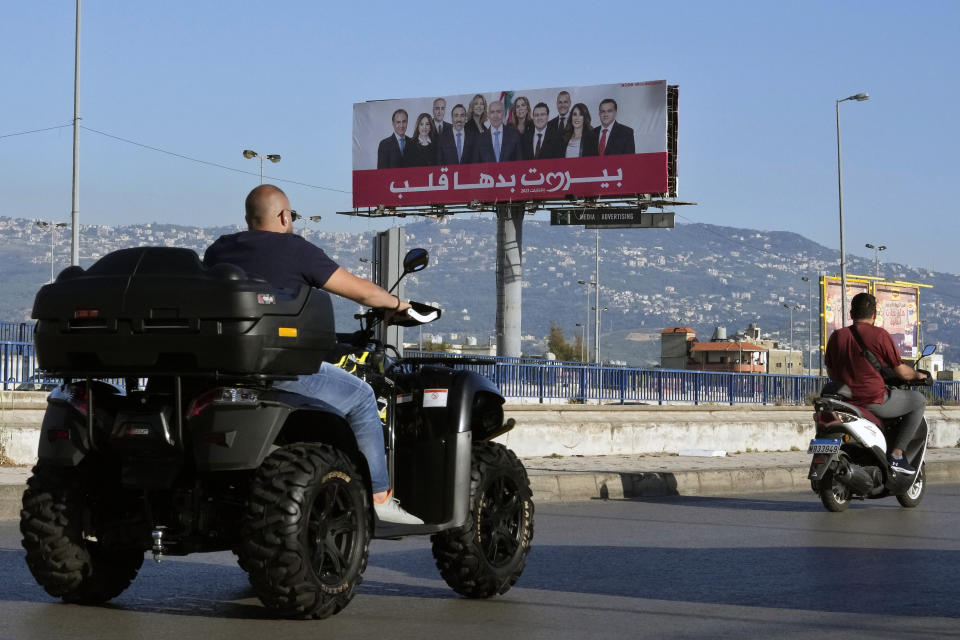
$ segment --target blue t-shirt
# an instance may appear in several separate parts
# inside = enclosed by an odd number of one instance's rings
[[[248,274],[261,276],[277,288],[294,289],[305,283],[313,287],[322,288],[329,278],[339,267],[323,250],[296,234],[254,230],[221,236],[204,253],[203,264],[208,267],[221,263],[227,263],[242,267]]]

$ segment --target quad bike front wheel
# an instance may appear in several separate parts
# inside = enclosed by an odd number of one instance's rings
[[[353,463],[346,455],[329,445],[317,444],[297,444],[278,449],[263,461],[254,479],[241,533],[242,540],[238,552],[240,566],[247,570],[251,584],[264,605],[279,616],[294,618],[325,618],[341,611],[353,597],[367,565],[371,527],[368,491]]]
[[[144,551],[135,547],[121,548],[107,548],[87,526],[96,519],[93,510],[99,507],[108,508],[106,487],[87,486],[94,483],[81,467],[65,468],[41,464],[34,467],[23,496],[20,525],[27,564],[35,579],[51,595],[76,604],[100,604],[110,600],[124,591],[136,576],[143,562]]]
[[[467,522],[461,527],[435,534],[431,538],[434,558],[443,578],[454,591],[469,598],[485,598],[504,593],[513,586],[523,571],[532,540],[534,505],[526,471],[513,452],[499,443],[482,442],[473,444],[471,478],[470,513]]]

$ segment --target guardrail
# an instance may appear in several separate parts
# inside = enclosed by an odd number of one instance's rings
[[[472,357],[465,363],[461,354],[407,351],[406,355],[449,359],[452,366],[475,371],[493,381],[506,397],[545,400],[594,401],[624,404],[649,403],[804,405],[817,394],[827,379],[817,376],[810,376],[610,367],[570,362],[488,356]],[[60,381],[46,378],[37,367],[33,342],[0,341],[0,381],[4,390],[13,389],[25,382],[40,384]],[[960,382],[936,381],[933,386],[923,390],[932,404],[960,405]]]
[[[0,342],[32,342],[34,334],[34,322],[23,322],[17,323],[4,321],[0,323]]]

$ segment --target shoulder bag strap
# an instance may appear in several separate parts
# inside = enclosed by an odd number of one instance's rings
[[[873,367],[882,375],[884,367],[880,361],[874,353],[866,347],[854,323],[850,327],[851,332],[860,348],[861,348],[862,354]]]

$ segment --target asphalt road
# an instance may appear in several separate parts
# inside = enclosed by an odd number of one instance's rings
[[[82,607],[63,604],[45,595],[26,570],[15,523],[0,523],[0,639],[61,638],[209,638],[294,640],[300,638],[600,638],[771,637],[960,638],[960,485],[933,485],[919,509],[905,510],[891,499],[856,504],[843,514],[826,513],[813,493],[755,494],[741,498],[683,497],[541,505],[537,510],[534,548],[521,582],[505,595],[488,601],[467,601],[446,588],[433,564],[427,539],[375,542],[365,580],[351,606],[330,620],[310,622],[273,620],[266,616],[230,554],[210,554],[155,563],[147,561],[134,585],[107,607]]]

